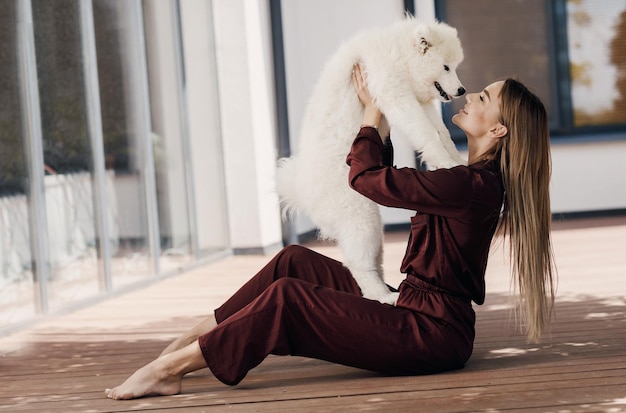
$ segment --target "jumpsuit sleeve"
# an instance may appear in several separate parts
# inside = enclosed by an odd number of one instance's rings
[[[432,171],[420,171],[413,168],[395,168],[387,165],[383,160],[383,143],[375,128],[368,127],[362,127],[352,145],[351,150],[347,157],[346,161],[349,166],[349,184],[353,189],[375,202],[384,206],[401,208],[429,214],[457,217],[462,215],[470,205],[473,193],[473,183],[471,171],[465,166],[460,166],[449,169],[440,169]]]
[[[394,150],[392,142],[390,137],[389,136],[386,140],[385,138],[383,145],[382,162],[384,166],[395,166],[393,165],[394,159]]]

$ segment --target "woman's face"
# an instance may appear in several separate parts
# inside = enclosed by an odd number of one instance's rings
[[[489,135],[493,129],[500,125],[500,94],[504,81],[498,81],[489,85],[479,93],[471,93],[466,95],[466,104],[459,112],[452,117],[452,122],[464,131],[468,138],[472,137],[477,138]]]

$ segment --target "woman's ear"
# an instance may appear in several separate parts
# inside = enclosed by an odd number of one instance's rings
[[[493,127],[489,130],[490,135],[495,138],[501,138],[507,135],[508,131],[508,128],[500,123],[499,123]]]

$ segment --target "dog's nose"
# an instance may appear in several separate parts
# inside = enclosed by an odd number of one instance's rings
[[[461,96],[465,94],[466,92],[465,88],[463,87],[459,87],[461,88],[458,88],[457,92],[457,96]]]

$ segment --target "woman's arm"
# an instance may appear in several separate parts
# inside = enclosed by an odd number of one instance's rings
[[[358,192],[379,204],[391,207],[395,207],[428,213],[451,216],[459,215],[469,207],[471,202],[473,191],[471,172],[467,167],[459,167],[451,169],[441,169],[433,171],[419,171],[413,168],[395,168],[383,165],[383,144],[376,130],[370,127],[362,127],[358,134],[347,157],[346,162],[350,166],[349,175],[349,185]]]
[[[454,215],[463,211],[469,206],[472,192],[471,178],[468,170],[441,170],[429,172],[423,172],[410,168],[395,169],[390,167],[393,161],[389,159],[389,153],[385,154],[384,139],[379,136],[377,128],[383,115],[375,105],[366,84],[358,63],[353,70],[352,77],[355,90],[364,107],[364,112],[362,126],[352,146],[347,162],[350,167],[349,178],[350,186],[363,195],[382,205],[445,215]]]
[[[384,166],[394,167],[394,150],[392,142],[389,136],[385,139],[383,136],[383,151],[382,155],[383,157],[382,162]]]

